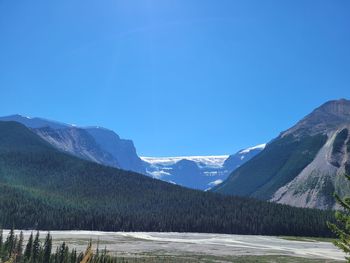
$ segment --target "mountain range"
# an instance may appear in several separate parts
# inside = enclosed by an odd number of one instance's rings
[[[333,195],[334,191],[342,197],[350,194],[350,186],[344,175],[350,173],[350,140],[349,136],[350,122],[350,100],[341,99],[327,102],[316,109],[292,127],[284,132],[267,144],[266,149],[233,172],[226,181],[212,189],[215,192],[232,195],[251,197],[295,206],[325,209],[333,209],[337,207]]]
[[[231,172],[260,152],[265,147],[262,145],[242,150],[230,156],[199,156],[177,157],[163,157],[159,158],[151,157],[138,157],[133,141],[122,139],[113,131],[99,126],[83,127],[35,117],[29,117],[18,115],[0,117],[0,121],[14,121],[22,124],[29,128],[43,139],[58,149],[62,151],[87,160],[113,167],[140,173],[169,182],[194,189],[207,190],[225,180]]]
[[[151,176],[165,181],[200,190],[209,190],[213,187],[223,182],[227,178],[230,173],[252,158],[263,150],[266,144],[262,144],[257,146],[238,151],[238,152],[232,155],[212,156],[192,156],[170,157],[142,157],[140,158],[149,164],[146,169],[146,172]]]
[[[23,124],[42,139],[60,151],[100,164],[128,171],[132,171],[175,184],[201,190],[207,190],[222,194],[246,197],[295,206],[302,207],[325,209],[336,209],[337,205],[333,197],[334,191],[342,197],[350,194],[350,185],[343,174],[350,173],[350,101],[345,99],[328,101],[310,113],[292,127],[281,133],[268,143],[241,150],[232,155],[214,156],[151,157],[138,157],[133,141],[122,139],[113,131],[100,127],[81,127],[38,118],[31,118],[18,115],[14,115],[0,118],[0,121],[15,121]]]
[[[111,231],[136,231],[203,232],[249,234],[320,236],[329,236],[330,232],[325,225],[325,221],[332,220],[333,216],[331,212],[310,209],[298,208],[245,198],[227,196],[185,188],[155,179],[133,172],[123,170],[78,158],[53,146],[32,130],[17,122],[9,121],[0,121],[0,220],[2,226],[8,228],[13,226],[23,229],[62,230],[71,229]]]

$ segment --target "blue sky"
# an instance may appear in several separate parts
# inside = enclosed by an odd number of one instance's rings
[[[0,0],[0,116],[17,113],[48,118],[81,125],[99,125],[114,129],[121,137],[133,139],[140,155],[152,156],[201,155],[229,154],[245,147],[267,142],[325,101],[338,98],[350,98],[350,0],[320,0],[265,0],[161,0],[155,1],[137,0],[111,1],[71,0],[49,1],[45,0],[17,1]]]

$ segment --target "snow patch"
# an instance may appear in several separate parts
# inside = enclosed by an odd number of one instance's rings
[[[217,171],[205,171],[204,174],[206,176],[216,176],[220,173]]]
[[[182,160],[189,160],[197,163],[198,164],[202,163],[208,167],[217,168],[222,168],[225,161],[229,156],[230,155],[220,155],[218,156],[190,156],[168,157],[139,157],[144,161],[154,165],[172,165]]]
[[[170,173],[163,170],[159,170],[155,171],[147,171],[148,174],[155,178],[159,179],[165,176],[167,176],[171,175]]]
[[[208,184],[208,185],[212,186],[216,186],[222,183],[224,181],[220,179],[213,181]]]
[[[264,149],[266,146],[266,144],[258,144],[260,145],[256,145],[256,146],[245,149],[239,152],[239,154],[246,154],[253,150],[260,149]]]

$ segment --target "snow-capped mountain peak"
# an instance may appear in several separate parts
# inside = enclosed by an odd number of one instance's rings
[[[242,150],[232,155],[189,156],[167,157],[140,157],[147,165],[147,174],[152,177],[170,182],[174,182],[179,185],[203,190],[207,190],[223,182],[233,170],[237,169],[241,165],[259,153],[266,146],[263,144],[259,145]]]

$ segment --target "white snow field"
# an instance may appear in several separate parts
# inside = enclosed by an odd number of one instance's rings
[[[179,161],[184,160],[189,160],[198,163],[202,163],[208,167],[215,168],[222,168],[225,161],[229,156],[230,155],[220,155],[218,156],[188,156],[168,157],[140,157],[142,160],[151,164],[168,165],[172,165]]]
[[[50,231],[53,238],[54,246],[64,241],[71,247],[75,247],[79,251],[84,251],[90,239],[95,246],[98,242],[100,250],[106,248],[111,254],[126,255],[133,255],[149,253],[163,255],[182,255],[189,254],[219,256],[236,256],[259,255],[278,255],[327,260],[338,261],[344,260],[345,254],[340,251],[330,242],[321,242],[313,240],[302,241],[286,240],[278,237],[268,236],[240,235],[218,234],[192,233],[169,233],[147,232],[110,232],[88,231]],[[31,231],[26,230],[23,234],[27,240]],[[40,237],[43,239],[47,233],[43,230]],[[7,235],[8,230],[3,233]],[[20,233],[17,229],[15,233]]]

